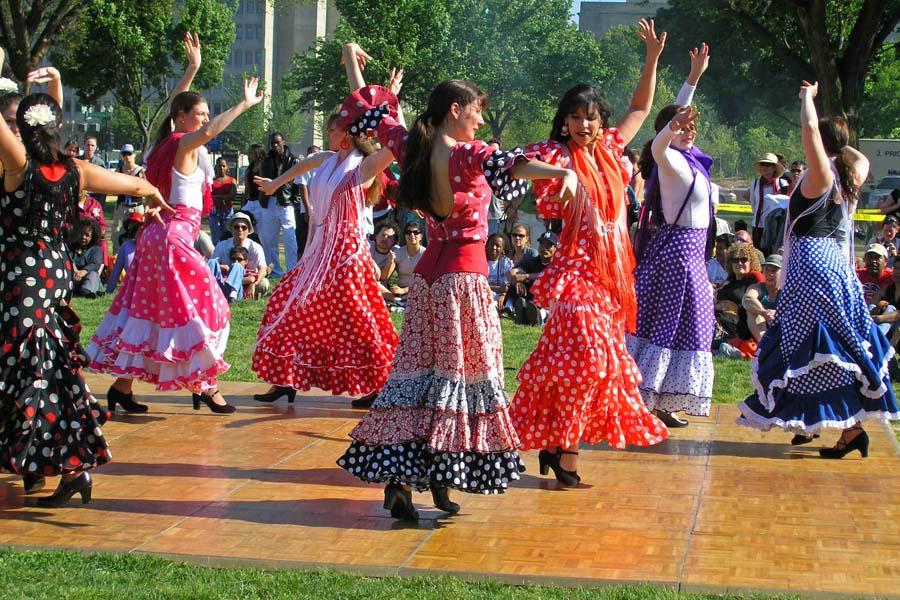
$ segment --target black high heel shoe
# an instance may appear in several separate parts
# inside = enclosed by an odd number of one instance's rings
[[[688,420],[679,418],[678,416],[671,412],[655,409],[653,412],[655,416],[659,419],[669,428],[677,428],[686,427],[690,424]]]
[[[575,486],[579,484],[581,480],[576,471],[568,471],[563,469],[560,465],[560,458],[562,454],[578,454],[577,452],[565,451],[558,447],[556,452],[552,453],[546,450],[541,450],[539,454],[539,467],[541,475],[547,475],[550,469],[553,469],[556,480],[566,486]]]
[[[274,402],[286,396],[288,404],[294,403],[296,393],[296,389],[292,387],[275,386],[275,388],[264,394],[254,394],[252,398],[256,401],[270,403]]]
[[[815,439],[820,437],[819,434],[814,434],[809,436],[801,434],[795,434],[793,438],[791,439],[790,444],[795,446],[798,445],[802,445],[810,443]]]
[[[148,410],[148,406],[135,401],[133,391],[126,394],[111,386],[107,392],[108,408],[109,412],[114,413],[117,405],[121,406],[127,413],[146,413]]]
[[[92,480],[89,473],[85,471],[74,478],[69,480],[61,479],[55,492],[51,496],[42,497],[37,499],[37,504],[42,507],[47,508],[60,508],[66,505],[71,498],[76,494],[81,494],[82,504],[87,504],[91,502],[92,486]]]
[[[23,477],[23,483],[25,494],[28,495],[33,494],[43,489],[46,482],[44,477],[30,474],[25,474]]]
[[[433,500],[435,507],[447,513],[452,514],[458,513],[460,509],[460,505],[449,500],[449,490],[447,486],[432,483],[431,490]]]
[[[351,401],[351,406],[354,408],[370,408],[374,402],[377,398],[379,391],[374,391],[359,398],[358,398]]]
[[[858,450],[863,458],[868,457],[869,438],[866,432],[862,431],[849,442],[844,442],[843,437],[831,448],[821,448],[819,451],[820,457],[828,459],[841,459],[853,450]]]
[[[410,490],[405,490],[400,484],[390,483],[385,487],[384,494],[384,508],[390,510],[391,516],[397,519],[408,521],[417,521],[419,516],[412,502]]]
[[[205,404],[213,413],[220,414],[233,414],[237,409],[232,405],[227,404],[221,405],[213,402],[213,397],[220,392],[216,391],[214,394],[193,394],[193,410],[199,410],[201,403]]]

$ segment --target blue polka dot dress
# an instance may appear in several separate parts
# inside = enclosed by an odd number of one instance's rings
[[[783,287],[776,309],[776,318],[761,340],[752,368],[752,382],[756,391],[740,405],[739,424],[764,430],[776,427],[792,432],[810,435],[826,428],[848,428],[863,420],[889,421],[900,418],[900,412],[889,380],[888,362],[895,352],[889,342],[870,317],[860,284],[847,259],[837,232],[826,236],[801,235],[792,237]],[[813,221],[813,227],[829,219],[829,214],[840,210],[840,204],[830,201],[830,192],[813,203],[821,206],[806,218]]]

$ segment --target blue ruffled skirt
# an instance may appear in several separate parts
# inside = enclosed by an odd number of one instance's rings
[[[778,302],[775,321],[762,338],[752,366],[752,382],[756,391],[739,405],[741,414],[737,423],[766,431],[775,427],[796,433],[811,434],[826,428],[846,428],[864,420],[886,421],[900,419],[900,414],[888,374],[888,363],[895,351],[870,317],[858,279],[848,264],[839,242],[832,238],[794,238],[785,278],[785,285]]]

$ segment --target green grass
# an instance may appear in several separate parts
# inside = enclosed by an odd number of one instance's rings
[[[323,570],[311,571],[279,571],[245,568],[224,569],[187,565],[160,558],[139,555],[83,554],[62,551],[18,552],[0,550],[0,593],[5,600],[127,599],[226,599],[247,600],[284,598],[399,599],[431,600],[466,599],[510,599],[637,600],[759,598],[764,596],[751,596],[682,594],[665,588],[643,585],[569,589],[539,586],[513,586],[492,582],[469,583],[449,576],[402,578],[393,577],[373,578]]]

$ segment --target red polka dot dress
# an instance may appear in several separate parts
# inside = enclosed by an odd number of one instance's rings
[[[110,461],[111,455],[101,428],[110,415],[96,403],[83,378],[78,340],[81,327],[76,314],[62,302],[72,294],[72,266],[63,240],[64,230],[77,216],[79,175],[73,163],[41,167],[29,161],[20,188],[0,195],[0,471],[45,476],[91,469]]]
[[[576,170],[579,175],[578,194],[564,208],[549,198],[559,191],[559,181],[534,184],[541,218],[563,218],[562,240],[551,262],[531,287],[536,303],[551,311],[537,346],[518,373],[520,386],[513,399],[511,413],[524,449],[542,449],[555,446],[572,447],[582,441],[592,444],[604,442],[618,449],[628,445],[647,446],[661,442],[669,436],[666,427],[646,409],[639,393],[640,374],[625,345],[626,327],[635,310],[633,264],[624,217],[624,190],[618,164],[624,147],[617,129],[608,129],[595,150],[596,184],[586,186],[583,171],[571,154],[580,150],[551,141],[529,147],[547,163]]]
[[[336,153],[326,159],[309,184],[313,215],[308,245],[300,261],[275,288],[264,313],[251,366],[261,380],[274,385],[304,390],[314,387],[328,390],[333,394],[364,394],[381,389],[388,378],[398,340],[389,312],[379,290],[369,249],[359,225],[359,216],[366,202],[357,172],[363,156],[355,151],[342,162]]]

